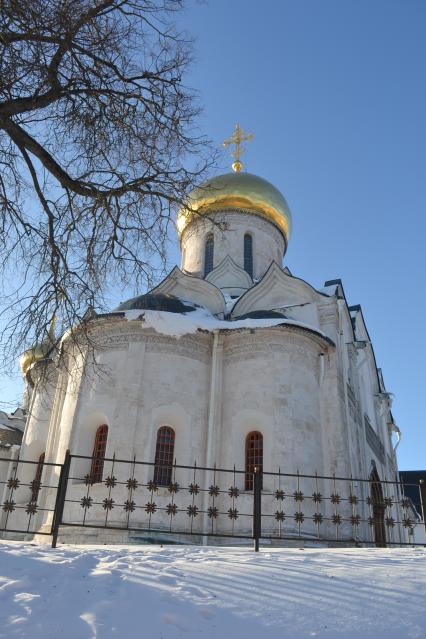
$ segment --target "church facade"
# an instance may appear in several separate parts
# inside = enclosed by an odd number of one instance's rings
[[[392,417],[390,397],[377,364],[361,307],[348,305],[341,280],[327,281],[320,290],[294,275],[282,264],[291,232],[291,214],[283,195],[268,181],[240,170],[210,179],[190,195],[188,209],[180,211],[177,222],[182,257],[181,268],[176,267],[153,291],[122,303],[110,313],[94,316],[90,322],[94,349],[76,349],[70,344],[67,365],[57,366],[55,355],[42,349],[25,353],[21,365],[31,391],[27,423],[19,456],[62,464],[66,451],[89,458],[76,460],[74,475],[92,477],[93,490],[104,481],[106,472],[102,458],[136,459],[154,464],[149,471],[160,490],[171,482],[171,463],[245,470],[236,480],[242,495],[253,489],[249,475],[257,465],[264,471],[361,478],[396,480],[397,464],[393,435],[400,433]],[[104,531],[96,531],[96,541],[106,539]],[[70,533],[69,539],[86,539]],[[66,336],[61,347],[67,351]],[[40,527],[47,525],[41,517]]]

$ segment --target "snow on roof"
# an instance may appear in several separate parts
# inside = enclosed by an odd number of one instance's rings
[[[16,430],[22,432],[24,431],[26,418],[25,417],[25,413],[19,408],[12,413],[8,413],[0,410],[0,424],[4,426],[9,428],[9,430]]]
[[[130,310],[123,313],[127,320],[142,320],[145,328],[152,328],[159,333],[179,338],[184,335],[195,333],[199,330],[211,331],[218,330],[235,330],[245,328],[263,328],[284,325],[288,325],[297,326],[315,332],[328,340],[325,334],[316,327],[294,320],[283,318],[251,319],[247,319],[230,321],[218,319],[205,309],[198,308],[194,311],[187,314],[178,314],[161,311],[150,311]]]
[[[223,293],[225,300],[226,304],[225,305],[225,313],[230,313],[237,302],[240,298],[242,296],[232,296],[228,294],[224,293]]]
[[[0,423],[0,446],[4,446],[8,447],[12,445],[19,444],[21,443],[23,434],[21,429],[13,427],[8,426],[4,424]]]

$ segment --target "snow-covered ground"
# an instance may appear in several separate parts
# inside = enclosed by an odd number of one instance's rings
[[[426,638],[426,550],[422,548],[388,549],[264,549],[257,555],[250,549],[169,546],[119,547],[60,547],[54,551],[47,546],[0,541],[0,637],[18,637],[72,639],[121,637],[152,639],[174,639],[185,637],[208,639],[293,639],[309,638],[382,639]]]

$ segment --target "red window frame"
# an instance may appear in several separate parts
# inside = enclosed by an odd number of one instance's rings
[[[108,432],[108,426],[105,424],[99,426],[96,432],[94,445],[92,457],[92,461],[90,475],[92,483],[101,483],[102,479],[104,463],[104,459],[106,451]]]
[[[153,480],[156,485],[163,486],[169,486],[172,480],[172,475],[174,456],[175,432],[170,426],[162,426],[157,430],[157,435],[155,457],[154,478]]]
[[[263,468],[263,435],[258,431],[252,431],[246,436],[245,455],[245,469],[246,473],[245,480],[245,490],[251,491],[254,487],[254,474],[253,476],[256,467],[262,472]]]
[[[31,502],[37,502],[38,497],[41,486],[41,481],[45,458],[45,451],[40,456],[37,464],[34,479],[31,486],[32,493],[31,494]]]

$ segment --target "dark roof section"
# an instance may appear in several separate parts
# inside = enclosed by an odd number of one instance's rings
[[[164,311],[174,313],[185,313],[194,311],[196,307],[195,305],[189,305],[173,295],[165,294],[153,294],[149,293],[131,299],[119,305],[114,311],[118,312],[130,310],[151,310]]]
[[[114,318],[112,317],[120,318],[125,316],[125,311],[120,312],[115,311],[104,313],[102,313],[96,314],[96,318],[92,318],[94,319],[101,318]]]
[[[337,279],[328,280],[324,282],[324,286],[326,287],[334,285],[339,285],[343,287],[342,280],[339,278],[335,278]]]
[[[404,494],[409,498],[410,498],[420,516],[422,511],[420,501],[419,482],[422,478],[426,485],[426,470],[418,470],[416,471],[399,471],[400,480],[404,486]]]
[[[10,427],[3,427],[0,423],[0,446],[6,446],[8,447],[14,445],[20,445],[22,440],[23,434],[21,430]]]
[[[242,320],[247,319],[267,319],[274,318],[287,319],[287,316],[277,311],[271,310],[255,310],[234,318],[234,321]]]

